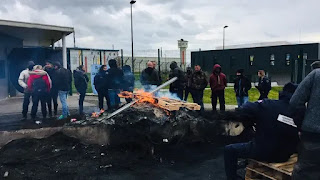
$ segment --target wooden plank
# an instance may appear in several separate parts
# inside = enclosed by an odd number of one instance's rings
[[[272,180],[277,180],[277,179],[271,176],[270,175],[269,173],[267,174],[268,171],[261,172],[261,169],[258,170],[247,167],[246,169],[255,173],[259,174]]]

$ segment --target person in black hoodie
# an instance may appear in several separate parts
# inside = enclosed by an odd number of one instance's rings
[[[83,115],[83,103],[85,98],[87,87],[87,86],[89,79],[87,75],[86,74],[84,67],[81,64],[77,69],[73,71],[74,81],[75,86],[79,94],[79,114],[82,115]]]
[[[110,83],[110,85],[108,89],[109,94],[110,102],[111,109],[116,109],[119,107],[120,103],[120,99],[118,95],[120,93],[120,89],[122,89],[123,77],[124,75],[122,70],[118,68],[117,63],[118,62],[114,59],[110,59],[108,63],[110,67],[111,68],[107,70],[107,75],[108,83]]]
[[[244,71],[243,69],[239,69],[236,74],[237,76],[235,80],[234,81],[234,90],[236,94],[237,104],[238,102],[238,107],[242,107],[241,106],[249,101],[249,96],[248,92],[251,88],[251,81],[245,76],[244,75]]]
[[[185,94],[184,101],[187,101],[188,97],[189,94],[191,90],[192,80],[192,76],[193,72],[191,67],[187,67],[187,70],[185,75],[186,81]]]
[[[58,100],[58,91],[56,87],[56,78],[55,71],[56,71],[54,67],[52,62],[49,60],[47,60],[44,69],[47,72],[51,79],[52,85],[52,87],[49,94],[47,104],[48,108],[49,116],[52,117],[52,104],[53,102],[54,114],[56,116],[57,116]]]
[[[299,141],[298,130],[294,124],[290,125],[279,120],[284,119],[294,118],[289,107],[289,102],[297,86],[291,83],[287,83],[284,87],[282,92],[279,93],[279,100],[274,100],[264,99],[253,103],[249,102],[240,107],[238,110],[239,120],[247,124],[252,124],[256,123],[256,131],[254,139],[246,143],[238,143],[225,146],[224,153],[225,169],[227,177],[229,180],[237,179],[237,158],[252,158],[260,161],[275,162],[283,162],[288,160],[292,154],[296,152],[298,143]]]
[[[60,101],[62,105],[62,114],[58,119],[60,120],[65,118],[69,116],[70,115],[68,106],[67,101],[67,96],[71,88],[72,78],[72,74],[70,70],[65,68],[58,62],[58,61],[54,63],[55,69],[55,76],[56,80],[55,83],[55,87],[57,88]]]
[[[154,65],[150,60],[147,64],[148,67],[141,72],[140,81],[143,86],[146,92],[151,90],[151,86],[158,86],[160,82],[159,76],[157,71],[155,70]]]
[[[175,77],[179,78],[174,82],[170,84],[169,91],[172,93],[177,94],[177,95],[182,101],[183,97],[183,92],[185,85],[185,79],[184,72],[178,66],[176,62],[174,61],[170,64],[170,68],[171,70],[169,74],[169,79],[173,79],[171,78]]]
[[[123,81],[124,79],[123,84],[123,91],[133,92],[134,86],[135,78],[132,72],[131,71],[131,67],[128,65],[126,65],[122,67],[124,75]],[[127,103],[132,101],[132,99],[130,98],[126,98],[126,101]]]
[[[99,72],[95,75],[94,80],[94,87],[98,94],[99,108],[100,110],[104,110],[104,97],[106,100],[106,102],[109,110],[110,106],[110,100],[108,92],[108,85],[110,84],[107,79],[107,67],[106,65],[102,65],[99,70]]]

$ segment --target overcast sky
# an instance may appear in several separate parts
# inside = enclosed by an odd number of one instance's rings
[[[278,41],[305,42],[320,42],[320,15],[319,11],[320,0],[219,0],[137,0],[133,7],[134,35],[135,50],[150,49],[156,49],[162,47],[167,50],[177,49],[177,40],[182,38],[189,41],[189,49],[211,49],[222,45],[223,29],[224,24],[229,26],[226,30],[226,45],[231,45],[262,42]],[[130,23],[130,0],[0,0],[0,19],[31,22],[74,27],[76,34],[76,43],[78,47],[98,48],[111,49],[113,44],[116,49],[130,50],[131,46]],[[68,36],[68,46],[73,46],[72,36]]]

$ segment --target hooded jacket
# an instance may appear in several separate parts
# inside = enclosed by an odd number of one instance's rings
[[[140,80],[142,85],[159,85],[160,83],[160,81],[158,73],[154,68],[149,67],[145,69],[141,72]]]
[[[60,91],[69,91],[71,87],[72,78],[72,74],[70,70],[59,66],[59,70],[58,68],[55,72],[55,78],[54,85],[55,89],[59,90]]]
[[[217,65],[214,65],[212,75],[211,73],[210,79],[209,81],[212,92],[214,92],[224,90],[227,85],[227,82],[226,75],[222,73],[222,71],[218,74],[214,71],[219,68],[220,68],[220,69],[221,71],[221,67],[219,64],[215,64]]]
[[[44,70],[48,73],[48,74],[52,82],[52,84],[51,82],[52,86],[51,91],[54,91],[52,90],[56,91],[56,87],[55,86],[57,82],[55,81],[57,81],[56,76],[56,70],[53,68],[46,68],[46,66]]]
[[[287,160],[295,152],[299,141],[298,132],[297,128],[294,127],[281,122],[277,120],[279,115],[280,114],[288,117],[292,117],[289,110],[289,102],[292,94],[285,91],[280,93],[279,100],[271,100],[265,99],[254,103],[250,102],[245,104],[239,108],[238,113],[243,121],[247,122],[250,120],[256,124],[256,130],[255,137],[252,142],[253,142],[253,148],[252,150],[255,157],[254,158],[258,160],[272,162],[282,162]]]
[[[85,72],[81,70],[77,69],[73,71],[74,83],[76,88],[78,92],[82,91],[86,91],[87,87],[87,86],[89,79]]]
[[[40,70],[37,70],[30,72],[30,76],[27,83],[28,87],[28,89],[31,93],[33,90],[33,83],[35,79],[42,78],[44,81],[46,85],[47,91],[49,94],[51,87],[51,80],[49,76],[46,71]]]
[[[234,81],[234,89],[237,97],[239,97],[248,96],[248,92],[251,88],[252,87],[251,82],[246,76],[242,75],[240,76],[238,76]]]
[[[181,69],[181,68],[178,67],[176,62],[172,62],[170,65],[171,72],[170,70],[169,77],[170,79],[174,77],[175,77],[179,78],[174,82],[170,84],[170,89],[178,89],[183,90],[185,86],[185,78],[184,73]]]
[[[112,58],[109,62],[110,69],[107,70],[107,79],[110,85],[107,87],[110,89],[115,89],[113,90],[122,89],[123,79],[123,77],[124,75],[122,70],[118,68],[117,63],[117,61],[113,59]]]
[[[109,85],[109,81],[108,83],[106,72],[104,71],[100,71],[95,75],[94,80],[94,87],[98,93],[102,93],[103,91],[107,92]]]

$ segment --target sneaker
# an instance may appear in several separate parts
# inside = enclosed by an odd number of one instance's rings
[[[64,115],[60,115],[58,118],[58,120],[66,119],[65,118],[65,116]]]
[[[40,124],[43,122],[39,120],[36,120],[35,123],[39,125]]]

